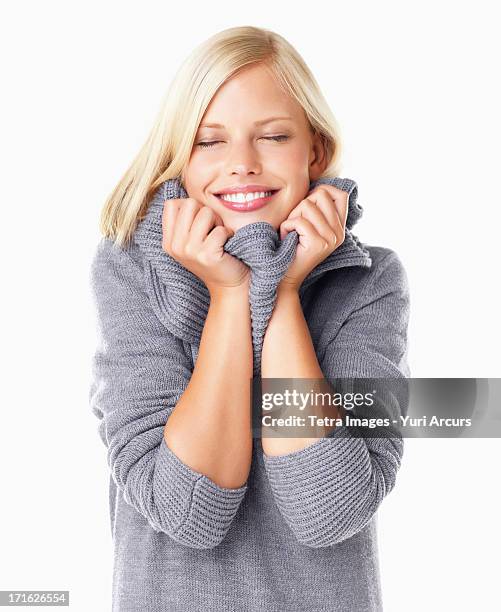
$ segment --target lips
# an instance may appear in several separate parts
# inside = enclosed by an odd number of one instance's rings
[[[278,191],[269,185],[264,185],[256,183],[249,183],[246,185],[233,185],[223,188],[223,191],[214,191],[214,195],[221,195],[227,193],[261,193],[261,191]]]
[[[248,201],[242,202],[227,200],[223,199],[220,195],[214,194],[223,205],[227,208],[234,211],[241,212],[251,212],[256,210],[264,206],[271,201],[274,196],[279,190],[266,190],[272,194],[264,197],[259,197],[255,199]]]

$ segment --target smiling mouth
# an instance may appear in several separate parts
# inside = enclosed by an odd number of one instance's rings
[[[227,208],[240,212],[253,211],[266,205],[280,189],[275,190],[271,190],[265,193],[264,197],[258,197],[248,200],[241,197],[233,199],[230,199],[229,194],[212,194]],[[228,199],[223,198],[222,195],[227,195]]]

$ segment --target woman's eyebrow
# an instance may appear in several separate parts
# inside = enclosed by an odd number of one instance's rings
[[[278,116],[276,117],[272,117],[254,122],[255,126],[263,125],[270,122],[278,120],[289,120],[293,121],[292,117],[282,116]],[[224,129],[225,125],[214,123],[205,123],[200,125],[200,128],[206,127],[209,128],[220,128]]]

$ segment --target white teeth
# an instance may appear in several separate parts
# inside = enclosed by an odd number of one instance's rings
[[[224,194],[220,195],[221,198],[228,201],[239,203],[243,203],[252,201],[259,198],[262,198],[266,196],[271,196],[273,192],[269,191],[267,192],[241,193],[229,194]]]

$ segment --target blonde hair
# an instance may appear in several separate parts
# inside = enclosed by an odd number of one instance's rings
[[[341,138],[338,124],[313,75],[300,55],[288,41],[273,31],[252,26],[231,27],[214,35],[198,46],[182,63],[162,101],[160,112],[146,141],[133,161],[106,201],[101,213],[100,228],[102,234],[123,247],[130,241],[139,221],[145,216],[150,199],[160,184],[169,179],[182,177],[189,160],[199,124],[209,104],[221,85],[246,66],[258,63],[266,65],[272,72],[280,86],[302,106],[314,133],[318,133],[324,146],[328,164],[321,176],[338,176],[340,168]]]

